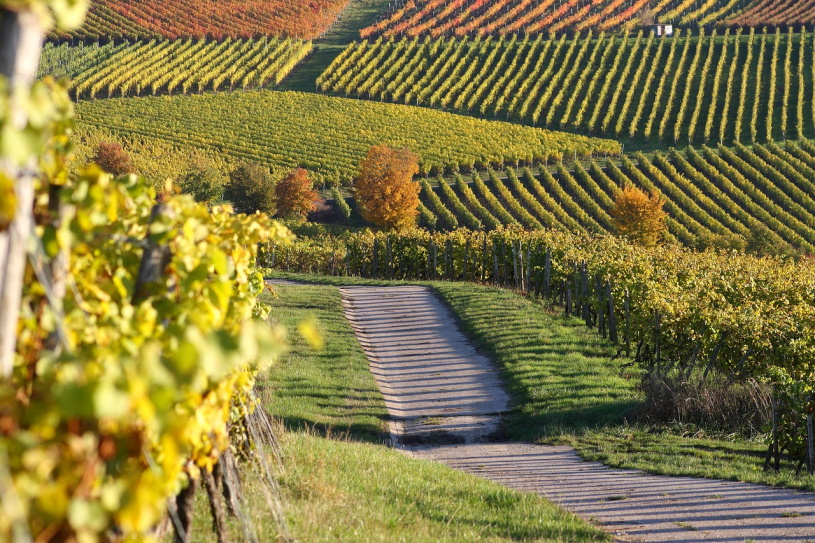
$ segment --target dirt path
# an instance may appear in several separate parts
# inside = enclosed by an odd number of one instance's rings
[[[391,426],[394,443],[412,456],[438,461],[523,491],[534,491],[584,517],[595,520],[622,541],[815,541],[815,495],[757,485],[696,478],[653,476],[638,471],[610,469],[599,464],[583,462],[571,448],[500,442],[500,413],[506,409],[508,398],[501,387],[498,375],[487,359],[477,354],[460,331],[450,312],[425,287],[348,287],[342,289],[345,312],[366,352],[392,418]]]

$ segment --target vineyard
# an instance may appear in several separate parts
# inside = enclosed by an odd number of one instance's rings
[[[374,36],[429,36],[435,38],[446,36],[524,35],[578,33],[595,29],[601,31],[637,28],[655,21],[674,24],[683,27],[785,25],[807,25],[815,22],[815,1],[785,0],[780,2],[772,0],[687,0],[544,0],[537,2],[530,0],[501,0],[497,1],[475,0],[407,0],[393,3],[392,9],[377,22],[359,32],[362,38]]]
[[[314,0],[307,2],[284,0],[160,0],[156,1],[134,0],[92,0],[85,24],[77,30],[69,31],[54,30],[49,37],[56,40],[77,39],[139,39],[164,38],[168,39],[189,38],[248,38],[264,35],[310,39],[318,37],[329,28],[346,5],[349,0]]]
[[[815,108],[813,83],[815,35],[804,33],[737,31],[726,30],[696,37],[661,39],[642,33],[616,35],[586,33],[575,39],[556,37],[417,38],[406,40],[379,39],[354,43],[343,52],[316,81],[323,92],[441,108],[489,117],[517,120],[526,124],[646,142],[672,144],[769,141],[815,136]]]
[[[169,41],[155,41],[103,45],[97,44],[72,46],[48,44],[44,50],[40,65],[40,76],[69,77],[73,82],[73,93],[76,98],[90,98],[164,93],[169,94],[268,87],[278,85],[311,50],[311,42],[298,40],[261,37],[257,39],[226,39],[220,42],[192,39]]]
[[[632,185],[661,194],[666,200],[665,209],[669,214],[668,229],[672,238],[686,246],[731,245],[739,238],[746,239],[755,225],[764,224],[774,232],[773,237],[807,253],[815,251],[815,145],[806,140],[782,147],[773,144],[748,148],[740,145],[734,150],[725,147],[697,149],[690,147],[683,152],[658,153],[650,159],[639,153],[635,162],[623,156],[622,162],[593,160],[586,166],[576,162],[573,171],[558,163],[554,173],[546,166],[537,172],[527,167],[521,170],[507,169],[505,179],[491,171],[486,181],[477,174],[470,176],[457,175],[452,185],[440,178],[435,192],[428,182],[423,183],[422,201],[427,210],[422,220],[422,226],[444,230],[460,227],[490,230],[515,224],[530,229],[553,228],[565,231],[606,234],[615,232],[609,212],[619,187]]]
[[[815,286],[815,267],[810,259],[796,263],[787,259],[759,258],[722,252],[695,253],[674,247],[646,249],[612,237],[593,237],[553,231],[525,232],[513,227],[484,234],[463,229],[443,235],[417,230],[394,234],[365,232],[344,239],[310,239],[290,245],[269,245],[261,258],[276,269],[313,273],[381,278],[469,281],[502,285],[542,297],[545,303],[560,305],[566,314],[579,317],[630,355],[645,374],[661,378],[673,374],[698,383],[717,376],[733,383],[759,378],[771,381],[782,404],[766,464],[783,449],[796,459],[805,457],[807,411],[812,407],[812,358],[815,347],[811,324],[815,321],[815,307],[809,294]]]
[[[621,149],[616,142],[548,131],[501,122],[482,120],[418,108],[288,92],[248,91],[243,93],[178,97],[150,97],[80,102],[77,106],[80,136],[83,126],[103,128],[124,137],[133,134],[226,154],[232,158],[287,168],[301,166],[309,170],[318,181],[347,182],[355,176],[361,159],[372,145],[383,143],[398,147],[406,146],[418,154],[422,171],[433,175],[445,169],[499,167],[506,163],[543,161],[569,155],[585,156],[619,154]]]

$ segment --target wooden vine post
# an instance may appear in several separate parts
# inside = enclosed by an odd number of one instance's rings
[[[36,157],[32,157],[27,164],[20,166],[10,159],[0,156],[0,174],[13,183],[16,205],[14,217],[6,229],[0,231],[0,329],[0,377],[11,376],[16,346],[17,326],[21,301],[28,241],[34,225],[33,208],[35,180],[38,174]],[[11,88],[28,88],[36,78],[45,31],[37,14],[31,8],[14,11],[0,7],[0,77],[8,80]],[[9,123],[12,130],[22,130],[29,124],[26,108],[16,102],[12,94],[9,104]]]

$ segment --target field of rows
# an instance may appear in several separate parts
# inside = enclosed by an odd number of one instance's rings
[[[85,24],[79,30],[70,32],[54,31],[50,37],[54,39],[82,38],[94,40],[104,38],[126,39],[165,38],[172,39],[192,37],[197,38],[207,37],[220,39],[225,37],[242,38],[257,37],[262,35],[311,39],[319,36],[329,28],[349,1],[347,0],[152,0],[92,0]]]
[[[319,87],[325,92],[436,107],[490,117],[514,119],[527,124],[642,141],[672,144],[771,141],[815,135],[815,110],[813,96],[815,34],[726,30],[717,35],[664,39],[641,33],[620,35],[587,33],[576,39],[563,37],[430,38],[364,40],[349,46],[318,79]]]
[[[461,116],[419,108],[290,92],[249,91],[240,93],[167,97],[118,98],[77,103],[80,134],[83,125],[104,128],[123,135],[136,134],[223,153],[232,157],[287,168],[301,166],[311,171],[318,180],[347,182],[356,175],[359,163],[372,145],[383,143],[398,147],[408,147],[419,155],[422,171],[432,173],[451,167],[471,168],[508,163],[540,161],[565,155],[620,154],[620,145],[616,142]]]
[[[73,81],[73,93],[78,98],[90,98],[165,93],[182,93],[241,88],[260,88],[279,84],[312,49],[311,41],[262,37],[257,39],[227,39],[219,42],[194,39],[124,43],[117,45],[112,43],[70,46],[66,44],[46,46],[41,59],[40,76],[70,77]]]
[[[362,30],[360,34],[364,38],[377,35],[392,36],[476,36],[517,34],[528,35],[639,27],[651,20],[687,27],[712,26],[802,25],[815,23],[815,0],[547,0],[407,0],[393,3],[391,9],[376,23]]]
[[[556,170],[507,169],[505,178],[491,171],[487,181],[476,175],[457,176],[452,184],[440,181],[434,190],[426,180],[422,182],[423,222],[441,229],[461,227],[491,230],[503,225],[516,224],[529,228],[556,228],[574,232],[613,232],[609,211],[618,187],[630,184],[659,192],[666,200],[665,209],[669,215],[668,225],[670,234],[684,245],[699,246],[715,243],[726,245],[738,236],[746,238],[754,225],[763,224],[792,246],[810,253],[815,252],[815,143],[802,141],[781,146],[773,144],[753,147],[687,149],[649,158],[639,154],[634,162],[624,157],[621,164],[610,161],[593,161],[585,167],[578,162],[572,170],[558,164]]]

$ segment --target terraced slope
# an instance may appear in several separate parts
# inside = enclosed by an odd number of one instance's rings
[[[529,228],[557,228],[566,230],[602,233],[613,231],[613,225],[608,212],[619,187],[629,184],[660,193],[666,200],[665,209],[669,214],[668,227],[670,234],[686,246],[737,245],[759,225],[768,227],[774,240],[783,241],[808,253],[815,251],[815,143],[803,141],[783,146],[774,145],[728,148],[694,148],[657,155],[651,160],[640,154],[635,162],[624,157],[621,163],[596,161],[585,167],[578,162],[571,170],[559,164],[555,170],[507,169],[505,179],[491,171],[487,181],[477,175],[456,177],[452,185],[441,179],[434,191],[429,184],[423,184],[422,201],[430,214],[423,219],[441,229],[450,229],[461,226],[491,230],[500,225],[514,224]]]
[[[513,119],[527,124],[627,139],[639,145],[768,141],[815,136],[814,78],[815,68],[815,35],[803,33],[736,31],[727,30],[707,36],[663,39],[643,34],[584,34],[576,39],[552,37],[451,38],[362,41],[349,46],[317,81],[323,92],[449,109],[492,118]]]

